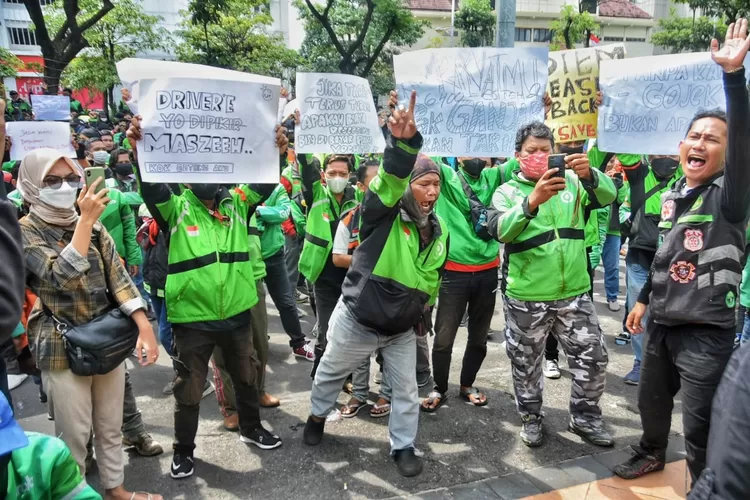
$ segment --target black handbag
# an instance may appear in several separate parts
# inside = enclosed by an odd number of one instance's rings
[[[45,304],[43,306],[44,312],[54,321],[56,330],[62,336],[70,369],[75,375],[88,376],[107,374],[121,364],[135,348],[139,333],[138,328],[134,320],[121,312],[119,308],[113,307],[101,315],[82,325],[75,326],[69,325],[55,317]],[[111,296],[109,301],[114,302]]]
[[[478,198],[471,188],[461,172],[456,172],[461,181],[463,190],[469,201],[471,222],[477,236],[484,241],[489,241],[496,239],[487,226],[487,208]]]

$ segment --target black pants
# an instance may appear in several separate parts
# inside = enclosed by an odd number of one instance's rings
[[[13,405],[10,393],[7,376],[7,372],[6,363],[3,357],[0,355],[0,392],[5,395],[11,409],[13,411]]]
[[[557,338],[553,335],[548,335],[546,340],[545,351],[545,360],[550,361],[558,361],[559,357],[558,344]]]
[[[593,300],[593,291],[594,285],[595,269],[591,265],[591,261],[590,256],[593,250],[593,247],[586,247],[586,256],[587,270],[590,280],[590,289],[588,292],[589,297]]]
[[[236,395],[238,415],[241,433],[247,434],[260,427],[258,394],[254,381],[257,369],[252,347],[250,325],[229,331],[211,332],[196,330],[180,324],[173,324],[174,339],[178,353],[174,361],[176,375],[174,394],[176,402],[174,415],[175,435],[174,451],[184,453],[192,453],[199,420],[199,407],[207,374],[208,364],[215,346],[221,349]]]
[[[284,251],[282,247],[276,254],[264,259],[267,274],[264,280],[270,296],[279,312],[283,328],[290,338],[289,344],[293,349],[300,347],[305,344],[306,340],[301,328],[296,303],[294,298],[293,291],[290,287],[288,274],[284,257]]]
[[[638,403],[643,430],[640,446],[641,451],[664,459],[670,430],[674,396],[682,388],[683,429],[688,466],[693,482],[697,480],[706,463],[706,452],[709,430],[712,400],[727,363],[732,353],[735,334],[734,328],[724,329],[701,325],[685,325],[670,327],[657,324],[649,319],[643,345],[643,355],[638,388]]]
[[[457,330],[468,304],[468,341],[464,354],[460,379],[461,386],[472,387],[487,351],[487,336],[495,309],[496,295],[494,291],[497,287],[497,268],[492,268],[484,271],[470,272],[444,271],[440,290],[435,324],[436,329],[432,353],[433,372],[436,391],[443,393],[447,391],[452,352]]]
[[[316,305],[316,311],[318,327],[318,334],[315,347],[315,359],[311,373],[311,377],[314,379],[316,371],[327,345],[327,334],[329,321],[333,311],[341,295],[341,285],[336,286],[325,281],[318,281],[314,286],[314,297]]]

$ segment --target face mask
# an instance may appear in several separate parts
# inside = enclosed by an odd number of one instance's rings
[[[345,189],[348,182],[348,178],[336,177],[332,177],[326,176],[326,183],[329,188],[334,194],[338,194],[342,193]]]
[[[549,153],[541,151],[532,154],[524,158],[518,158],[521,171],[526,179],[537,181],[548,169],[548,161]]]
[[[672,158],[663,157],[665,158],[656,158],[651,161],[650,165],[656,176],[665,179],[672,177],[678,168],[679,162]]]
[[[559,152],[562,154],[566,154],[566,155],[583,153],[583,145],[576,147],[572,147],[564,145],[559,145]]]
[[[109,154],[105,151],[95,151],[92,156],[94,164],[102,165],[106,164],[109,158]]]
[[[213,200],[215,197],[221,185],[215,184],[211,184],[197,183],[195,184],[191,184],[191,189],[196,197],[200,200]]]
[[[121,164],[116,164],[115,169],[116,174],[120,175],[121,176],[127,176],[133,173],[133,167],[131,163],[119,163]]]
[[[53,207],[63,209],[68,209],[73,207],[77,198],[77,188],[69,185],[66,181],[59,188],[55,189],[47,186],[39,190],[39,199],[44,203]]]
[[[473,159],[464,160],[461,164],[465,172],[470,176],[474,178],[479,178],[481,171],[486,167],[486,161],[482,159],[476,158],[471,158]]]

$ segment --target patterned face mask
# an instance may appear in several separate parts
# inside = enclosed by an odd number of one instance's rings
[[[539,179],[548,169],[548,162],[549,152],[539,151],[524,157],[518,157],[521,171],[527,179],[535,181]]]

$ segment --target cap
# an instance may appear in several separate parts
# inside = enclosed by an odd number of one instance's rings
[[[28,446],[28,439],[24,431],[14,419],[12,410],[9,403],[4,394],[0,391],[0,456],[8,454],[14,450]]]
[[[15,90],[10,90],[9,94],[12,95],[18,95],[18,92]]]

